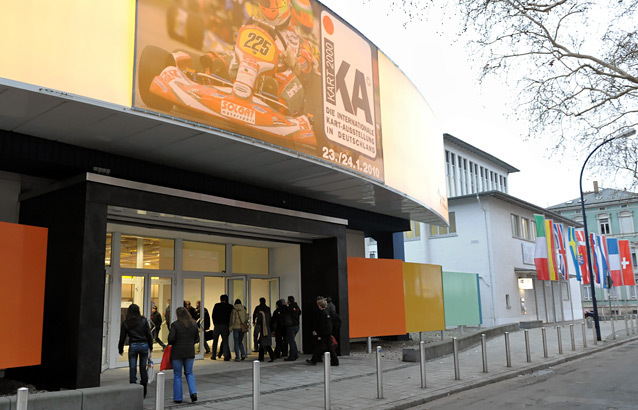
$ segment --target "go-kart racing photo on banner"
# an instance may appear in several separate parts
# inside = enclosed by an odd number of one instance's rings
[[[278,146],[316,157],[382,182],[384,178],[380,104],[378,49],[355,30],[324,6],[314,0],[137,0],[135,75],[134,80],[134,107],[240,134]]]

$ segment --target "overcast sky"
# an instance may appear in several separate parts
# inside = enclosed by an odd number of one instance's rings
[[[402,12],[393,11],[389,0],[320,0],[327,6],[350,23],[381,49],[410,79],[417,87],[439,119],[442,130],[483,150],[517,168],[521,172],[510,174],[510,194],[539,206],[546,207],[579,197],[579,175],[584,159],[573,155],[566,157],[551,157],[543,141],[522,141],[526,132],[525,125],[510,124],[505,116],[508,110],[516,109],[506,97],[508,90],[503,84],[495,81],[478,86],[478,73],[465,49],[463,39],[454,44],[457,23],[432,9],[427,21],[409,20]],[[590,190],[596,176],[586,172],[583,179],[583,190]]]

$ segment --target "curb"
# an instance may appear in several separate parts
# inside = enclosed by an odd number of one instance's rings
[[[394,406],[391,405],[388,409],[392,409],[401,410],[406,409],[452,395],[458,393],[485,386],[494,383],[533,373],[534,372],[579,359],[589,355],[593,354],[613,348],[638,340],[638,336],[634,336],[625,339],[608,342],[608,338],[603,341],[604,345],[592,348],[592,350],[582,352],[536,365],[532,365],[519,370],[513,370],[500,375],[489,378],[485,380],[474,382],[469,382],[465,385],[451,388],[446,390],[426,397],[407,399],[395,402]]]

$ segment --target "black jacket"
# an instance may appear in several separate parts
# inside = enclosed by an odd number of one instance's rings
[[[224,325],[228,326],[230,322],[230,316],[233,310],[233,306],[228,303],[219,302],[215,304],[213,309],[212,316],[213,325]]]
[[[332,322],[331,318],[326,309],[321,310],[319,308],[315,315],[314,326],[314,330],[320,338],[328,338],[332,333]]]
[[[153,350],[153,339],[150,331],[150,327],[147,318],[141,316],[137,326],[129,328],[126,321],[122,322],[118,347],[119,353],[123,355],[123,350],[127,335],[129,344],[134,343],[147,343],[149,346],[149,350]]]
[[[260,304],[255,307],[253,314],[252,321],[254,325],[257,324],[261,324],[256,321],[258,321],[260,316],[259,313],[261,311],[267,312],[267,316],[269,317],[271,316],[271,312],[269,307],[265,304]]]
[[[300,322],[301,310],[296,302],[294,302],[288,305],[288,312],[290,320],[290,325],[297,326],[301,323]]]
[[[168,338],[168,343],[172,345],[171,356],[171,360],[178,359],[186,359],[195,357],[195,353],[194,344],[199,341],[199,330],[194,322],[188,327],[184,326],[181,322],[177,321],[172,323],[170,332]]]
[[[151,316],[151,321],[153,324],[155,329],[159,330],[163,321],[160,313],[156,311],[157,312],[152,313]]]

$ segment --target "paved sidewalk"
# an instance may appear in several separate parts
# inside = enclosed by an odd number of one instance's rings
[[[630,341],[638,339],[638,333],[633,333],[629,322],[629,337],[625,329],[625,321],[615,321],[616,340],[613,339],[611,322],[600,322],[603,342],[594,345],[593,329],[586,329],[587,348],[583,346],[581,322],[574,322],[574,351],[572,346],[569,322],[560,326],[563,354],[559,353],[558,334],[555,323],[546,328],[547,358],[544,357],[541,328],[529,329],[531,362],[527,362],[524,331],[510,332],[511,367],[506,366],[505,339],[502,335],[487,341],[488,373],[483,373],[482,350],[480,344],[459,353],[460,380],[455,380],[453,354],[426,362],[426,389],[421,388],[420,364],[382,359],[383,399],[377,399],[376,351],[365,357],[340,356],[340,366],[330,368],[330,404],[332,409],[399,409],[406,408],[457,392],[543,369]],[[216,408],[237,409],[252,409],[252,360],[257,359],[254,353],[244,362],[213,361],[208,358],[195,361],[194,370],[198,392],[198,401],[194,404],[190,403],[187,387],[183,380],[185,395],[183,404],[173,404],[172,395],[173,372],[166,371],[164,408],[212,409]],[[306,355],[294,362],[276,361],[272,363],[260,363],[261,381],[260,409],[324,409],[324,364],[313,366],[305,364]],[[102,386],[127,383],[128,367],[105,371],[102,376]],[[156,382],[149,385],[148,397],[144,401],[144,409],[155,409]]]

